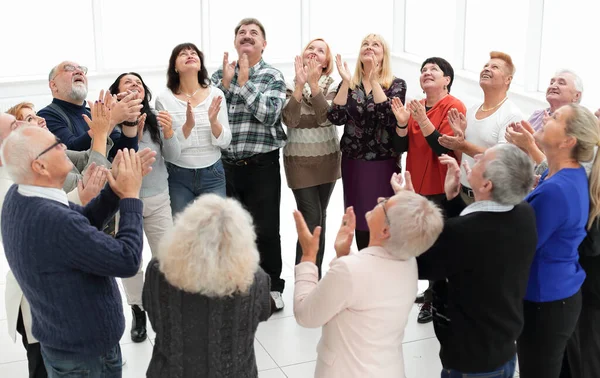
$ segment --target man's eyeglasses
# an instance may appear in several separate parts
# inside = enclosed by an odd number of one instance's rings
[[[387,225],[391,225],[391,223],[387,213],[386,206],[385,206],[389,199],[389,197],[384,197],[386,198],[383,198],[379,201],[378,202],[379,205],[381,205],[384,212],[385,217]]]
[[[88,68],[84,66],[76,66],[68,64],[66,65],[64,65],[62,69],[65,72],[74,72],[78,70],[82,72],[85,76],[87,74],[88,70]],[[54,76],[52,80],[54,80],[60,73],[60,72]]]
[[[62,144],[62,141],[57,137],[55,137],[55,143],[54,143],[49,147],[44,150],[36,156],[35,160],[39,159],[41,156],[50,151],[56,147]]]

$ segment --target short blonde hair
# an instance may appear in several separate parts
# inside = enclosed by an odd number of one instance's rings
[[[383,48],[383,57],[381,70],[381,74],[379,78],[379,84],[385,89],[389,88],[393,81],[394,77],[392,73],[391,64],[390,52],[387,44],[381,35],[375,34],[368,34],[361,42],[361,46],[367,40],[372,38],[380,42]],[[363,75],[363,65],[360,59],[360,49],[356,65],[355,72],[350,84],[350,88],[353,89],[362,83]]]
[[[212,297],[223,297],[241,293],[247,293],[253,282],[255,273],[258,269],[259,257],[255,241],[256,237],[251,216],[238,201],[213,194],[207,194],[201,196],[177,217],[173,228],[163,239],[156,257],[159,262],[159,268],[169,283],[182,290]]]
[[[302,55],[306,51],[311,44],[316,41],[322,41],[327,46],[326,55],[327,66],[324,68],[322,73],[325,75],[329,75],[332,73],[333,69],[333,56],[331,52],[330,46],[328,44],[324,39],[320,38],[316,38],[312,40],[304,47],[302,51]]]
[[[383,243],[383,247],[391,254],[396,257],[401,259],[406,260],[412,257],[417,257],[429,249],[436,241],[443,229],[444,224],[442,212],[435,204],[424,197],[411,191],[402,190],[394,196],[394,204],[387,209],[387,213],[390,224],[390,237]]]
[[[14,116],[16,119],[20,121],[24,119],[21,114],[22,109],[29,109],[34,110],[34,106],[32,103],[28,102],[22,102],[8,109],[6,112],[7,113]]]
[[[496,51],[492,51],[491,53],[490,51],[490,59],[498,59],[504,61],[505,64],[508,70],[507,74],[511,76],[514,76],[516,69],[513,63],[511,56],[503,52]]]

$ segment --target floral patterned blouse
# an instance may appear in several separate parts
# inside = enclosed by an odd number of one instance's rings
[[[344,157],[352,159],[367,160],[383,160],[398,157],[393,147],[392,142],[395,131],[396,120],[390,105],[392,97],[399,97],[404,104],[406,93],[406,81],[395,77],[389,88],[383,90],[388,98],[384,103],[375,104],[372,93],[366,94],[362,83],[353,89],[348,89],[348,99],[346,105],[341,106],[334,104],[328,109],[328,118],[331,123],[337,125],[345,125],[344,132],[340,142],[340,148]]]

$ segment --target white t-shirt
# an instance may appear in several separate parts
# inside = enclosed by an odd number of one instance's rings
[[[501,143],[506,143],[505,134],[507,126],[511,123],[521,121],[525,119],[519,108],[511,100],[506,100],[500,108],[491,115],[478,121],[475,117],[480,105],[473,106],[466,112],[467,126],[465,133],[465,140],[480,147],[489,148]],[[463,186],[470,187],[468,182],[466,173],[461,163],[461,183]],[[467,162],[472,168],[474,164],[474,158],[464,153],[462,153],[462,160]]]
[[[180,167],[191,169],[198,169],[211,166],[221,158],[221,150],[229,146],[232,136],[228,121],[227,104],[224,94],[220,89],[209,85],[210,91],[206,99],[193,108],[195,120],[195,125],[187,139],[183,135],[182,127],[185,123],[186,117],[187,102],[178,99],[168,88],[157,97],[155,106],[157,110],[166,110],[170,113],[173,123],[173,129],[180,143],[181,153],[179,160],[170,162]],[[208,112],[213,98],[218,96],[222,97],[218,118],[223,130],[217,139],[213,136],[209,121]]]

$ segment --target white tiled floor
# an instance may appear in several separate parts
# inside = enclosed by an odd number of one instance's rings
[[[282,171],[284,183],[282,190],[281,221],[281,231],[284,267],[282,276],[286,279],[286,289],[284,293],[285,309],[260,325],[256,335],[255,349],[260,378],[307,378],[313,376],[316,356],[316,345],[320,336],[320,329],[305,329],[297,325],[293,316],[292,302],[293,290],[293,268],[295,260],[296,233],[291,211],[295,208],[295,201],[292,193],[285,185],[285,177]],[[421,325],[416,322],[418,310],[415,304],[405,333],[404,354],[407,378],[432,378],[440,376],[441,364],[438,357],[439,346],[431,324]],[[27,376],[26,354],[20,342],[13,343],[7,333],[6,313],[4,307],[5,276],[8,268],[3,253],[0,259],[0,320],[0,378],[15,378]],[[129,334],[131,319],[131,313],[123,294],[124,310],[127,325],[127,329],[121,341],[122,353],[127,362],[122,375],[127,378],[143,378],[151,355],[155,335],[149,326],[149,339],[139,344],[132,343]],[[327,242],[327,249],[324,261],[330,261],[333,256],[333,241],[343,213],[343,201],[341,184],[338,180],[328,209]],[[149,251],[145,249],[144,254],[146,263],[150,256]],[[421,282],[419,288],[424,289],[427,283]],[[323,270],[327,270],[326,263]]]

